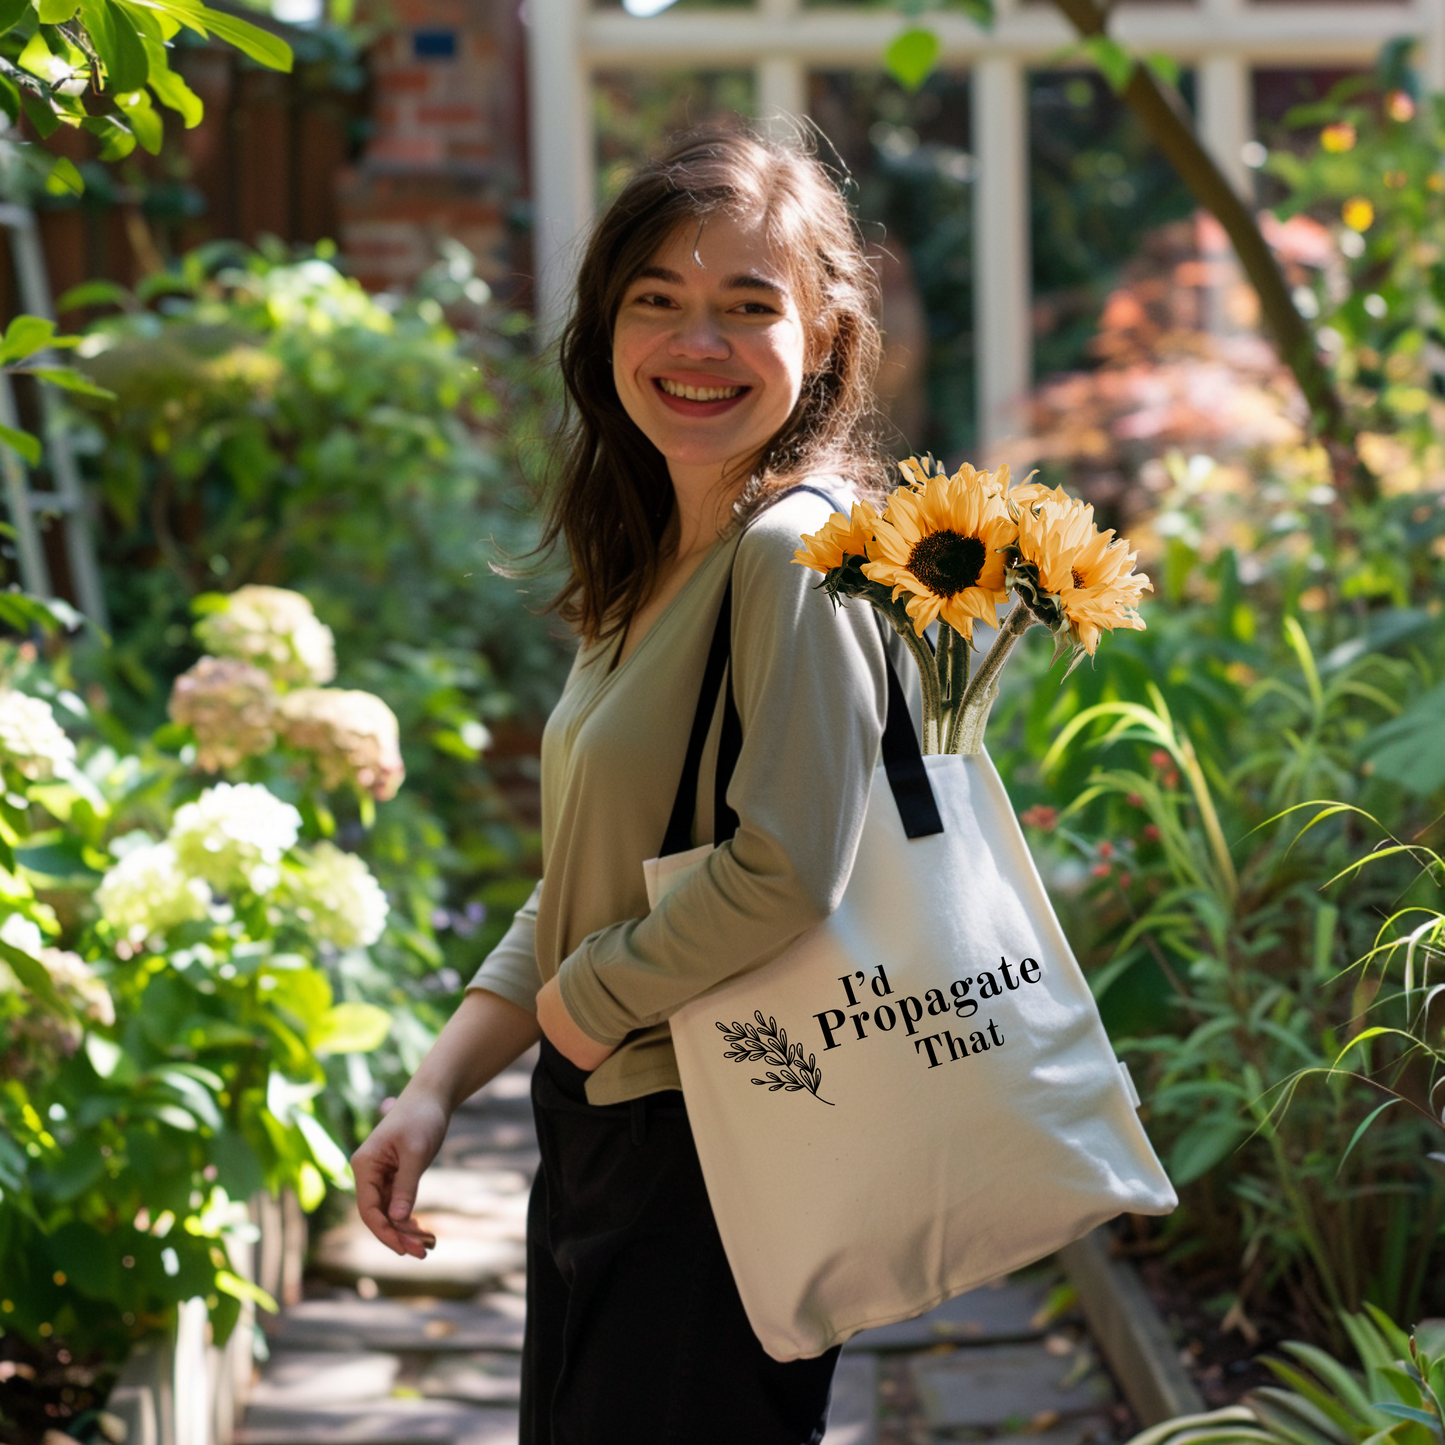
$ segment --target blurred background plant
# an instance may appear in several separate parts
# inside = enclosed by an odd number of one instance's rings
[[[1136,1230],[1131,1246],[1144,1258],[1163,1258],[1221,1328],[1250,1348],[1300,1331],[1341,1346],[1340,1312],[1372,1303],[1405,1322],[1445,1309],[1445,1156],[1440,1149],[1438,994],[1421,993],[1424,961],[1437,960],[1442,878],[1436,858],[1445,800],[1445,477],[1438,441],[1445,418],[1445,382],[1439,370],[1438,214],[1445,150],[1437,100],[1414,99],[1387,55],[1383,74],[1291,117],[1314,137],[1268,163],[1283,185],[1273,224],[1296,283],[1316,303],[1324,353],[1360,425],[1359,454],[1373,484],[1340,497],[1328,457],[1304,435],[1281,369],[1225,339],[1190,352],[1189,329],[1165,325],[1159,302],[1128,281],[1106,307],[1101,370],[1050,383],[1084,407],[1065,425],[1066,402],[1050,402],[1037,441],[1046,472],[1096,494],[1105,510],[1125,520],[1157,589],[1145,634],[1132,634],[1060,687],[1048,683],[1042,652],[996,709],[994,748],[1116,1041],[1148,1079],[1145,1107],[1185,1206],[1161,1231]],[[1260,427],[1218,425],[1219,389],[1189,387],[1210,375],[1232,379],[1233,407]],[[1172,345],[1181,384],[1161,386],[1149,366]],[[1320,799],[1337,800],[1304,831],[1294,810]],[[1402,972],[1407,939],[1422,922],[1410,980]],[[1384,179],[1394,167],[1413,177],[1406,189]],[[1215,455],[1166,447],[1209,444]]]
[[[86,327],[77,363],[119,399],[91,410],[76,447],[114,522],[100,546],[115,643],[86,653],[76,666],[132,727],[158,726],[170,677],[196,661],[188,614],[201,607],[200,645],[254,587],[301,586],[336,639],[339,685],[383,695],[395,711],[409,786],[371,823],[366,786],[315,822],[365,857],[394,902],[394,924],[374,951],[354,964],[357,986],[396,1014],[395,1029],[373,1061],[391,1093],[416,1064],[465,983],[532,887],[537,866],[534,741],[567,662],[557,634],[537,612],[548,578],[523,586],[491,570],[498,558],[523,558],[537,537],[521,475],[545,444],[551,398],[518,319],[497,315],[463,248],[452,245],[411,295],[373,297],[337,270],[326,249],[308,256],[216,246],[194,252],[133,295],[107,285],[67,299],[106,308]],[[276,730],[335,732],[341,720],[299,713],[340,699],[313,697],[304,687],[277,698]],[[235,666],[186,673],[200,708],[214,694],[225,713],[251,685]],[[259,779],[267,765],[255,757],[241,771]]]
[[[234,1267],[227,1249],[249,1231],[246,1203],[257,1190],[292,1188],[308,1211],[349,1179],[345,1143],[373,1117],[376,1099],[362,1058],[389,1034],[391,1014],[361,998],[354,964],[388,935],[389,901],[362,859],[328,838],[332,800],[348,790],[386,798],[400,782],[394,719],[378,697],[363,714],[383,770],[356,767],[359,746],[339,758],[335,738],[288,734],[289,717],[266,752],[267,779],[208,783],[202,773],[242,761],[263,742],[255,717],[255,692],[325,679],[333,664],[330,637],[301,596],[273,591],[206,614],[198,631],[228,659],[204,658],[200,672],[246,654],[241,723],[221,733],[218,707],[198,711],[195,674],[178,682],[175,704],[190,726],[169,723],[149,737],[77,690],[68,609],[11,592],[0,595],[4,623],[43,639],[0,642],[0,1052],[0,1306],[6,1331],[34,1344],[61,1340],[73,1354],[120,1361],[130,1343],[167,1324],[181,1299],[205,1298],[218,1339],[230,1332],[243,1299],[270,1304]],[[277,700],[333,695],[355,707],[359,694],[297,685]]]

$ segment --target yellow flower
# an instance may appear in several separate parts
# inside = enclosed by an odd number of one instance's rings
[[[1018,525],[1017,551],[1022,562],[1037,568],[1039,593],[1056,598],[1067,621],[1071,638],[1092,657],[1102,631],[1123,627],[1142,631],[1144,624],[1135,611],[1143,590],[1152,589],[1147,575],[1132,571],[1137,556],[1112,531],[1102,532],[1093,523],[1093,507],[1058,492],[1023,510]]]
[[[947,476],[946,467],[940,462],[935,462],[930,452],[921,458],[912,456],[898,463],[899,468],[909,486],[915,489],[921,489],[933,475]]]
[[[865,556],[878,518],[877,510],[869,503],[865,501],[853,504],[850,517],[834,512],[820,531],[802,536],[804,547],[793,554],[795,562],[826,574],[843,565],[849,556]]]
[[[1342,219],[1347,227],[1357,232],[1363,233],[1373,224],[1375,217],[1374,207],[1367,198],[1356,196],[1346,201],[1341,210]]]
[[[1327,126],[1321,131],[1320,142],[1323,149],[1331,153],[1344,153],[1352,149],[1356,143],[1357,135],[1355,128],[1347,122],[1339,122]]]
[[[936,474],[914,489],[901,488],[892,495],[883,518],[878,521],[863,572],[870,580],[892,587],[895,602],[906,595],[906,608],[918,635],[939,616],[970,642],[974,619],[995,626],[998,606],[1006,602],[1005,565],[1000,549],[1013,542],[1016,529],[1001,496],[997,476],[966,466],[952,477]]]

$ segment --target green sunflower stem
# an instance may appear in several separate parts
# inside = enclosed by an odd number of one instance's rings
[[[1038,621],[1023,600],[1018,600],[1005,618],[988,653],[968,684],[949,730],[949,752],[973,756],[982,750],[985,730],[991,708],[998,695],[999,679],[1010,652],[1026,629]]]
[[[917,663],[922,693],[924,724],[922,750],[926,755],[939,753],[943,716],[942,693],[935,658],[926,640],[915,632],[912,620],[903,604],[873,597],[873,605],[889,622],[911,651]]]
[[[945,740],[944,751],[954,752],[953,742],[962,716],[962,704],[969,677],[971,644],[950,625],[940,620],[938,650],[936,660],[943,706],[940,732]]]

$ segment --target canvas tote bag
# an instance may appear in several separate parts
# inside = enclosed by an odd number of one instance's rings
[[[856,859],[839,909],[765,966],[723,982],[678,1010],[670,1021],[689,1116],[717,1224],[750,1322],[765,1350],[779,1361],[815,1356],[860,1330],[919,1315],[948,1298],[1036,1261],[1120,1213],[1165,1214],[1178,1202],[1135,1112],[1139,1099],[1111,1047],[1089,988],[1057,921],[999,777],[987,756],[922,756],[900,682],[889,663],[887,722]],[[712,849],[690,846],[702,751],[731,651],[731,582],[721,606],[672,818],[660,857],[644,865],[652,905]],[[738,824],[725,796],[742,737],[728,677],[715,789],[715,845],[731,837]]]

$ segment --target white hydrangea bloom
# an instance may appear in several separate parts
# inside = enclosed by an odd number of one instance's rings
[[[340,949],[369,946],[380,938],[390,909],[384,892],[362,859],[323,841],[302,856],[300,869],[288,874],[285,893],[290,910],[313,937],[331,943]]]
[[[376,695],[362,690],[303,688],[285,694],[278,702],[275,725],[288,746],[311,754],[325,788],[332,789],[351,783],[383,802],[395,796],[406,773],[399,748],[399,724],[390,707]]]
[[[32,780],[48,778],[72,765],[77,757],[74,745],[57,722],[52,709],[46,701],[11,689],[0,689],[0,756],[12,762],[24,776]]]
[[[304,595],[287,589],[247,584],[228,596],[224,610],[204,616],[196,625],[195,634],[208,653],[253,663],[275,680],[290,684],[323,684],[333,680],[336,670],[334,640],[331,629],[317,619],[311,604]]]
[[[208,883],[183,869],[171,843],[154,843],[133,849],[106,873],[96,891],[96,901],[105,922],[132,945],[139,945],[149,938],[163,936],[167,930],[183,922],[204,920],[212,899]]]
[[[0,940],[9,945],[33,956],[38,956],[44,944],[44,936],[39,926],[33,921],[17,913],[11,913],[0,926]]]
[[[109,1026],[115,1023],[114,1001],[106,985],[86,962],[73,952],[54,948],[43,948],[39,956],[58,991],[71,1002],[82,1016],[92,1023]]]
[[[283,855],[296,844],[301,824],[300,812],[259,784],[220,783],[204,791],[196,801],[184,805],[176,812],[168,838],[184,871],[205,880],[223,892],[244,886],[261,895],[272,890],[279,879],[278,866]]]

